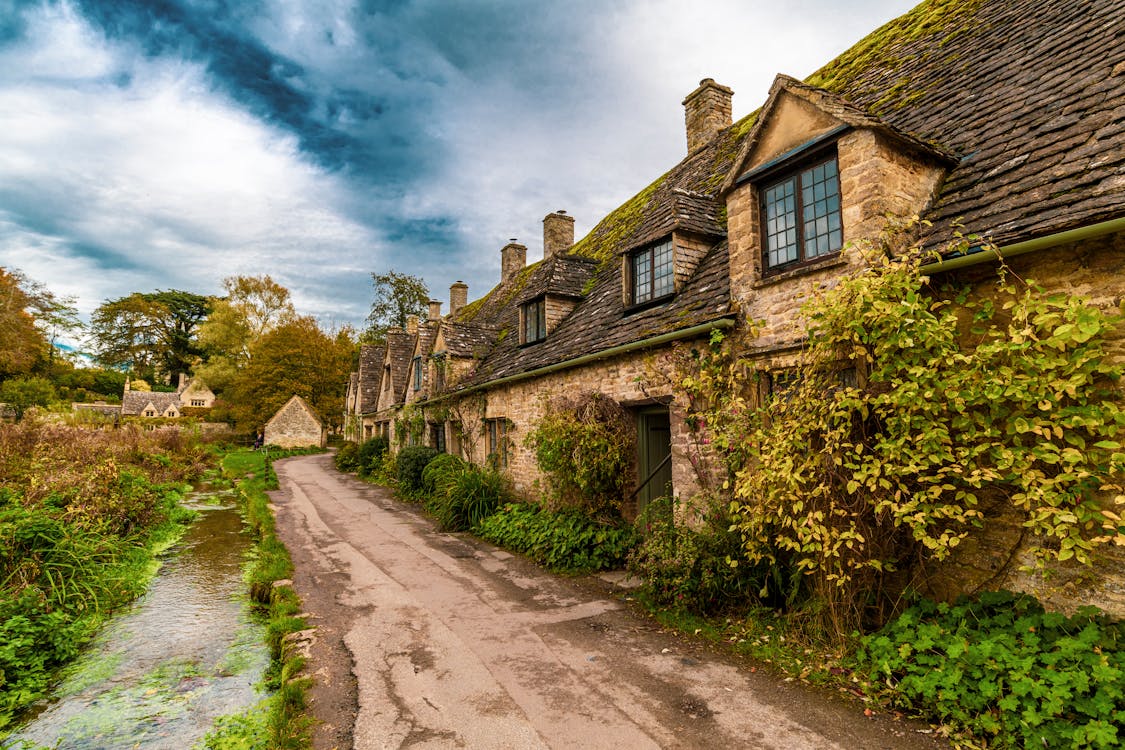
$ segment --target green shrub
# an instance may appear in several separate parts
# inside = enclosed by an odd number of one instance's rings
[[[742,541],[739,534],[731,529],[730,516],[717,500],[706,508],[697,526],[691,527],[675,521],[670,498],[661,498],[648,506],[637,524],[644,534],[643,540],[630,554],[628,564],[630,572],[645,581],[648,593],[654,604],[701,614],[714,614],[743,608],[757,601],[767,583],[768,567],[763,565],[754,566],[739,560]]]
[[[526,554],[534,560],[554,570],[568,572],[596,571],[622,567],[630,551],[639,540],[633,527],[612,526],[601,523],[573,510],[551,511],[533,505],[509,503],[479,523],[475,530],[481,537],[510,550]]]
[[[380,468],[383,456],[387,453],[389,446],[388,441],[380,435],[367,440],[358,447],[357,469],[360,476],[367,477]]]
[[[334,459],[334,464],[337,470],[349,473],[356,472],[359,468],[359,451],[360,447],[357,443],[348,441],[341,444],[337,449]]]
[[[548,403],[543,417],[527,437],[526,444],[534,449],[537,461],[546,478],[552,504],[579,510],[587,515],[602,517],[616,521],[621,519],[621,505],[629,475],[628,466],[635,452],[635,427],[624,409],[612,399],[602,393],[584,393],[573,397],[567,396],[556,397]]]
[[[422,473],[429,462],[439,455],[438,451],[433,448],[425,446],[414,446],[401,449],[397,457],[397,476],[399,492],[406,497],[413,498],[418,496],[422,488]]]
[[[1005,592],[983,593],[976,602],[963,598],[952,605],[927,601],[916,604],[879,632],[864,639],[857,658],[875,685],[891,687],[890,701],[966,730],[990,748],[1119,748],[1125,739],[1125,623],[1114,622],[1090,607],[1071,617],[1046,611],[1033,597]]]
[[[464,460],[454,454],[440,454],[432,459],[426,466],[422,473],[421,489],[428,496],[446,492],[450,483],[456,475],[465,470],[468,465]]]
[[[437,471],[430,471],[432,467],[444,458],[440,456],[433,460],[424,473],[424,484],[428,475],[436,488],[425,500],[426,509],[434,516],[443,531],[464,531],[472,528],[494,513],[507,496],[507,486],[505,478],[498,471],[467,465],[462,461],[459,469],[451,461],[443,461],[444,465],[454,468],[443,469],[440,465]]]

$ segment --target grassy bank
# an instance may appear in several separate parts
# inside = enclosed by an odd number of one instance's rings
[[[296,750],[309,747],[311,722],[305,711],[305,694],[311,680],[302,675],[304,659],[287,646],[286,636],[307,628],[305,621],[299,616],[300,602],[289,582],[293,569],[288,552],[277,537],[267,492],[278,487],[270,460],[296,454],[302,451],[266,453],[248,449],[238,449],[224,454],[222,461],[223,475],[237,487],[243,516],[256,542],[245,572],[251,600],[267,622],[267,641],[271,657],[271,664],[266,676],[266,686],[272,693],[260,703],[246,712],[221,719],[202,745],[209,750]]]
[[[22,710],[46,695],[56,670],[73,659],[110,613],[143,593],[157,568],[156,555],[174,543],[195,514],[178,507],[189,481],[207,466],[207,450],[178,431],[143,431],[132,429],[101,431],[28,422],[0,425],[0,739],[4,736]]]

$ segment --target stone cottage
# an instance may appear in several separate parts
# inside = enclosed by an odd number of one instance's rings
[[[354,399],[352,416],[368,435],[382,433],[456,452],[480,464],[490,459],[509,473],[517,490],[530,494],[540,471],[524,439],[542,416],[545,397],[598,390],[627,408],[637,426],[638,450],[632,476],[632,511],[664,493],[686,501],[706,484],[685,419],[687,399],[663,373],[674,356],[705,344],[712,333],[763,321],[753,349],[744,353],[749,366],[783,380],[803,342],[790,323],[802,299],[855,268],[855,254],[842,252],[851,242],[877,238],[889,219],[919,216],[925,223],[924,246],[940,248],[959,232],[981,238],[967,253],[935,261],[925,270],[973,281],[997,262],[997,252],[983,249],[986,239],[1018,273],[1052,290],[1076,290],[1106,309],[1120,309],[1125,290],[1125,0],[1072,4],[990,0],[956,3],[933,0],[890,22],[803,81],[779,74],[758,109],[733,122],[731,89],[707,78],[684,99],[687,155],[575,242],[573,218],[561,210],[545,216],[541,260],[527,264],[528,247],[513,239],[502,248],[498,286],[470,304],[463,283],[452,285],[448,315],[433,303],[428,318],[393,333],[357,378],[378,391],[378,399]]]
[[[327,440],[327,429],[315,411],[298,395],[293,395],[268,421],[264,429],[264,441],[266,445],[273,445],[283,448],[316,447],[325,447]]]
[[[206,410],[213,406],[216,396],[203,382],[196,378],[189,378],[181,372],[176,392],[137,391],[131,389],[129,381],[126,379],[121,407],[121,416],[154,417],[176,418],[192,413],[192,410]]]

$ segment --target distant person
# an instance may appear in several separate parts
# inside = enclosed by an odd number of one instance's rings
[[[255,437],[253,446],[255,450],[260,449],[263,445],[264,441],[264,437],[261,431],[257,431]]]

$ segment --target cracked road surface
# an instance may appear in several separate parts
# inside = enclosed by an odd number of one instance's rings
[[[274,464],[282,487],[273,494],[279,534],[292,553],[296,569],[294,584],[317,631],[310,650],[311,671],[318,682],[311,693],[311,706],[322,723],[314,737],[317,748],[610,748],[617,750],[640,748],[944,748],[917,725],[864,716],[862,705],[756,672],[690,638],[668,632],[629,607],[622,593],[596,578],[570,579],[552,575],[525,560],[466,536],[441,533],[412,507],[394,500],[390,492],[334,471],[330,454],[291,458]]]

